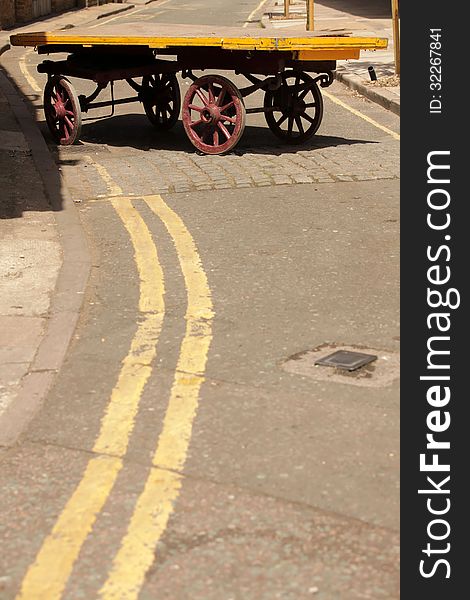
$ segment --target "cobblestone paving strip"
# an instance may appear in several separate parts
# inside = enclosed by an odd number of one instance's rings
[[[180,193],[198,191],[316,183],[329,183],[337,181],[358,181],[395,179],[399,177],[399,168],[397,158],[399,150],[397,143],[386,141],[376,144],[372,160],[369,143],[355,143],[353,154],[349,144],[295,150],[287,149],[281,154],[268,147],[261,147],[224,156],[204,156],[179,150],[155,149],[148,151],[145,155],[130,153],[126,156],[113,156],[113,152],[103,151],[99,153],[101,162],[114,177],[126,195],[145,195],[161,193]],[[69,167],[68,172],[74,198],[79,201],[85,201],[90,198],[106,195],[101,183],[88,170]],[[82,166],[80,156],[77,152],[78,165]]]

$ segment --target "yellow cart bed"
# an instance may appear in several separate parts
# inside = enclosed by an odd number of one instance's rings
[[[93,108],[140,101],[149,119],[158,130],[171,128],[181,115],[185,130],[192,144],[203,153],[220,154],[234,149],[244,131],[246,113],[263,112],[269,127],[283,142],[298,144],[306,141],[316,133],[322,119],[323,103],[319,87],[331,85],[337,59],[358,59],[361,50],[379,50],[387,47],[387,40],[373,37],[353,37],[325,32],[304,32],[301,38],[279,34],[267,36],[265,30],[253,32],[242,28],[136,23],[123,26],[103,26],[98,34],[94,29],[78,28],[73,30],[16,34],[11,37],[11,45],[35,47],[39,54],[68,53],[67,59],[56,61],[46,60],[38,66],[38,70],[48,75],[44,93],[44,109],[49,129],[57,142],[66,145],[74,143],[80,136],[81,114]],[[213,74],[197,77],[192,72],[205,69],[231,71],[244,76],[251,84],[241,90],[225,77]],[[97,87],[91,95],[78,97],[67,77],[75,77],[94,81]],[[138,96],[114,100],[113,82],[125,79]],[[244,98],[258,90],[265,91],[263,107],[245,109]],[[177,72],[193,81],[181,103]],[[111,83],[112,99],[108,102],[94,102],[99,93]]]

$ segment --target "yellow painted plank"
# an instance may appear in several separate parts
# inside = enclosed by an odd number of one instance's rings
[[[360,57],[360,48],[348,48],[344,49],[325,50],[323,49],[313,50],[301,50],[297,52],[295,58],[298,60],[306,61],[325,60],[330,60],[334,59],[337,60],[356,59]],[[331,55],[334,51],[334,57]]]
[[[96,46],[126,46],[130,45],[145,46],[156,49],[162,49],[188,47],[216,47],[229,50],[271,50],[286,51],[309,50],[327,50],[332,52],[332,59],[336,50],[355,49],[373,50],[386,48],[388,42],[386,38],[370,37],[327,36],[311,34],[300,37],[292,37],[279,35],[271,37],[259,33],[255,35],[246,33],[246,29],[239,33],[238,28],[224,28],[223,36],[203,29],[199,34],[191,28],[187,29],[181,26],[174,26],[178,31],[178,35],[162,34],[156,30],[154,35],[151,29],[128,27],[124,30],[114,27],[105,28],[99,34],[93,30],[80,30],[24,33],[12,35],[10,39],[12,46],[33,46],[57,44]],[[135,33],[129,35],[129,28]]]

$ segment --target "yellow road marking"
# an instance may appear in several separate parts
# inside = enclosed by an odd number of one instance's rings
[[[208,283],[193,239],[182,221],[166,204],[160,196],[148,196],[143,199],[165,225],[174,242],[187,289],[186,332],[182,344],[170,397],[162,429],[153,459],[153,465],[143,491],[138,500],[125,537],[115,558],[108,578],[100,591],[100,596],[105,600],[130,600],[138,597],[146,572],[155,560],[155,547],[165,529],[181,487],[181,477],[179,473],[184,467],[191,436],[193,423],[197,411],[200,387],[203,381],[208,352],[212,337],[212,320],[214,315]]]
[[[112,197],[117,197],[121,196],[123,192],[121,188],[114,181],[105,167],[98,163],[94,161],[89,157],[87,157],[87,160],[91,166],[93,166],[99,174],[101,178],[105,183],[108,191],[108,194]]]
[[[325,90],[322,90],[322,94],[333,102],[340,106],[344,108],[353,114],[361,118],[374,126],[379,129],[385,132],[397,140],[400,140],[400,135],[388,128],[382,125],[373,119],[355,109]]]
[[[92,452],[105,454],[90,460],[81,481],[64,508],[51,533],[45,540],[33,564],[29,569],[24,579],[17,600],[57,600],[61,597],[81,548],[116,481],[133,427],[143,389],[152,371],[152,364],[156,355],[156,347],[164,316],[164,280],[156,249],[149,231],[143,219],[131,204],[130,198],[110,199],[129,234],[134,247],[136,263],[140,280],[140,292],[139,307],[141,319],[127,355],[124,359],[117,383],[113,390],[106,412],[102,419],[100,432]],[[109,187],[113,192],[122,191],[119,186]],[[97,170],[104,175],[104,166]]]
[[[122,466],[122,459],[113,457],[101,456],[89,461],[82,479],[61,514],[50,534],[45,540],[34,562],[29,569],[23,581],[21,590],[17,596],[17,600],[54,600],[60,598],[84,540],[91,531],[97,515],[101,510]]]
[[[251,20],[258,11],[261,10],[262,6],[268,1],[266,0],[261,0],[261,1],[257,7],[252,11],[248,17],[246,22],[244,23],[243,28],[249,27],[248,26],[250,23],[251,25]]]
[[[123,456],[127,449],[128,440],[133,428],[141,394],[152,371],[152,362],[156,355],[156,347],[164,316],[164,275],[158,259],[157,250],[145,222],[133,206],[130,198],[112,199],[111,202],[129,233],[135,252],[135,258],[140,278],[140,287],[139,310],[142,318],[131,344],[130,352],[123,362],[122,370],[103,419],[101,431],[93,449],[94,452]]]
[[[42,93],[42,88],[38,84],[36,80],[29,71],[26,61],[27,56],[33,53],[33,50],[30,49],[25,52],[25,54],[20,57],[19,62],[19,66],[21,71],[23,75],[34,92]]]

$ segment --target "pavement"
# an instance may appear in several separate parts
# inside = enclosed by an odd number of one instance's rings
[[[44,397],[61,365],[77,320],[87,279],[89,261],[84,237],[69,194],[60,178],[53,160],[24,98],[20,96],[8,77],[0,58],[0,230],[0,283],[2,291],[0,297],[0,445],[7,444],[16,437],[23,420],[35,410]],[[38,27],[59,29],[86,23],[132,9],[134,4],[109,4],[72,11],[11,30],[0,32],[0,56],[9,50],[9,36],[14,33],[38,30]],[[2,419],[18,426],[1,427]]]
[[[390,0],[377,0],[373,3],[369,0],[323,0],[314,4],[314,30],[338,31],[339,35],[343,30],[353,35],[382,37],[388,39],[388,48],[384,51],[363,51],[359,60],[347,61],[338,61],[338,67],[335,75],[338,80],[370,100],[399,115],[400,111],[400,80],[395,74],[394,52]],[[284,19],[284,0],[268,0],[263,8],[264,12],[261,18],[261,25],[268,29],[280,29],[284,31],[301,32],[306,30],[306,0],[290,0],[290,19]],[[368,69],[372,65],[377,75],[377,82],[371,82]]]

